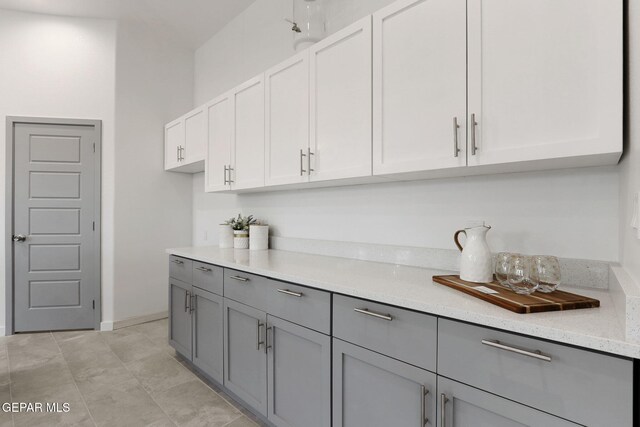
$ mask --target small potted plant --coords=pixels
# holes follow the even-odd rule
[[[228,221],[234,234],[234,249],[249,249],[249,227],[257,222],[255,218],[251,215],[244,217],[240,214],[238,214],[237,218],[232,218]]]

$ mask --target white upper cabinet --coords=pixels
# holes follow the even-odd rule
[[[230,189],[229,180],[229,168],[231,164],[232,137],[233,125],[233,97],[228,93],[217,98],[206,105],[205,109],[208,121],[208,140],[205,167],[205,191],[210,192],[228,190]]]
[[[468,0],[468,55],[469,61],[468,102],[469,120],[473,114],[477,125],[469,124],[469,166],[524,162],[548,159],[547,165],[559,164],[563,166],[582,165],[592,156],[592,163],[616,163],[622,151],[622,16],[622,0]]]
[[[318,181],[367,176],[371,175],[372,131],[371,97],[371,15],[317,43],[310,48],[310,113],[311,181]]]
[[[206,115],[204,107],[199,107],[176,120],[165,125],[165,170],[190,173],[200,172],[204,170],[204,163],[207,140],[207,132]]]
[[[373,14],[373,130],[373,173],[377,175],[430,170],[466,166],[466,0],[400,0]]]
[[[264,123],[264,75],[261,74],[236,88],[232,92],[234,113],[233,124],[233,141],[231,169],[230,175],[231,189],[238,190],[264,187],[265,130]]]
[[[299,183],[308,181],[309,127],[309,52],[305,51],[297,55],[265,72],[265,186]]]

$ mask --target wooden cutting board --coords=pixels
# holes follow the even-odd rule
[[[522,314],[527,313],[568,310],[600,307],[600,301],[595,299],[567,292],[557,290],[551,293],[545,293],[535,292],[530,295],[521,295],[503,287],[495,280],[489,284],[482,284],[464,281],[457,275],[447,275],[445,276],[433,276],[433,281],[452,288],[488,302],[514,312]],[[488,288],[498,293],[485,293],[478,289],[482,287]]]

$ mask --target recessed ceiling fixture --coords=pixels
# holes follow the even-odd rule
[[[293,25],[291,29],[294,33],[294,49],[297,51],[302,50],[322,39],[326,35],[324,4],[324,0],[293,0],[292,19],[285,18],[286,21]]]

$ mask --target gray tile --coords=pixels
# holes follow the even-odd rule
[[[78,352],[74,358],[67,361],[70,370],[81,393],[86,394],[96,391],[103,387],[116,385],[127,381],[132,377],[130,372],[125,368],[120,360],[116,357],[114,353],[109,350],[102,353],[90,353]]]
[[[74,383],[73,378],[62,356],[58,355],[57,357],[45,363],[11,371],[11,390],[14,401],[44,401],[49,398],[55,398],[58,391],[63,389],[71,395],[77,394],[77,390]]]
[[[112,351],[125,363],[141,359],[158,353],[162,351],[143,335],[137,333],[134,335],[126,336],[109,342]]]
[[[45,411],[40,413],[14,413],[14,420],[15,426],[24,426],[28,427],[37,426],[95,426],[95,425],[84,403],[78,394],[74,397],[61,397],[57,399],[47,401],[50,403],[58,403],[59,412],[55,411],[49,412]],[[69,403],[69,411],[64,413],[62,403]]]
[[[8,384],[10,382],[9,369],[9,364],[8,353],[5,347],[0,347],[0,385]]]
[[[222,427],[240,417],[241,413],[200,381],[194,378],[193,380],[173,387],[165,391],[153,395],[155,400],[178,426],[201,426],[205,425],[214,427],[218,426]]]
[[[5,384],[0,386],[0,405],[6,403],[10,403],[11,401],[10,384]],[[0,410],[0,427],[9,427],[13,425],[13,417],[11,413]]]
[[[77,357],[81,357],[82,354],[93,353],[110,352],[110,349],[100,333],[95,331],[84,331],[75,334],[61,335],[54,333],[54,336],[66,360],[71,360]]]
[[[126,364],[127,369],[136,376],[146,390],[152,393],[164,391],[174,386],[193,380],[195,376],[181,365],[180,363],[170,356],[161,352]]]
[[[40,365],[57,358],[60,354],[60,349],[50,333],[37,333],[39,334],[18,335],[14,335],[15,339],[10,341],[7,345],[9,360],[9,364],[11,372],[18,370]]]
[[[175,349],[168,344],[168,338],[165,336],[161,337],[149,337],[149,340],[157,347],[164,352],[172,357],[175,357],[177,353],[176,353]]]
[[[224,427],[257,427],[259,424],[256,423],[251,420],[245,416],[241,416],[241,417],[237,419],[229,424],[228,424]]]
[[[98,426],[117,426],[121,427],[158,426],[173,425],[161,409],[144,390],[137,380],[132,379],[117,385],[105,386],[94,392],[85,395],[85,400],[93,418]]]
[[[129,328],[138,332],[150,338],[163,338],[166,340],[168,337],[168,323],[165,318],[163,320],[145,323],[136,325]]]

